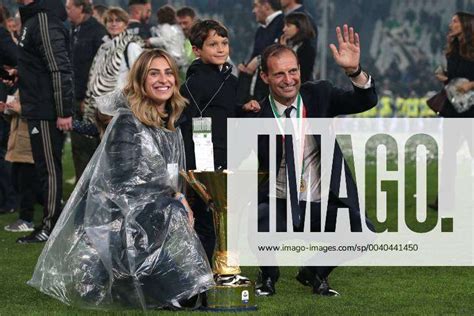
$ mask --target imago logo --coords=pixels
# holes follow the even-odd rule
[[[341,134],[335,136],[331,162],[325,171],[321,158],[324,153],[321,135],[305,135],[305,144],[313,141],[312,157],[308,152],[308,147],[294,146],[293,157],[301,161],[298,169],[296,162],[288,163],[287,155],[284,151],[284,139],[293,135],[274,135],[276,147],[271,153],[270,135],[258,135],[258,148],[259,170],[272,173],[276,183],[265,182],[259,186],[259,201],[267,201],[258,206],[258,219],[270,218],[269,198],[276,206],[276,219],[259,221],[257,232],[288,232],[286,221],[292,221],[293,232],[305,232],[304,227],[309,227],[309,232],[335,232],[337,222],[344,216],[348,218],[349,232],[361,232],[365,227],[374,232],[398,232],[402,223],[412,232],[425,233],[435,230],[439,223],[441,232],[453,232],[453,217],[440,217],[437,212],[427,212],[428,204],[428,194],[436,197],[438,190],[438,180],[439,166],[438,155],[439,147],[436,139],[429,135],[420,133],[410,135],[402,141],[387,134],[378,133],[368,137],[365,146],[365,152],[354,152],[351,135]],[[328,187],[322,188],[321,174],[329,171]],[[363,163],[356,164],[354,160],[355,154],[364,156]],[[365,209],[360,208],[360,193],[365,195]],[[327,192],[327,204],[320,204],[322,192]],[[273,158],[276,162],[276,169],[270,170],[270,162]],[[270,194],[271,187],[276,187],[276,194]],[[363,181],[357,181],[360,174],[364,174]],[[270,229],[270,225],[276,225],[275,229]],[[309,220],[309,225],[305,225],[305,220]],[[287,216],[289,206],[291,215]],[[325,214],[323,223],[321,213]],[[300,199],[303,194],[305,199]]]

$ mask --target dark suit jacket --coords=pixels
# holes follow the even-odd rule
[[[356,87],[351,91],[345,91],[333,86],[329,81],[320,81],[316,82],[309,82],[302,85],[300,91],[308,118],[330,118],[345,114],[352,114],[362,112],[368,110],[376,105],[378,100],[374,85],[368,89],[360,89]],[[341,164],[345,163],[345,175],[347,186],[348,199],[339,199],[339,183],[331,178],[330,188],[329,205],[335,207],[348,207],[353,210],[359,210],[358,195],[356,185],[340,148],[336,142],[333,160],[332,175],[337,175],[341,173]],[[258,149],[259,167],[260,171],[269,171],[269,145],[268,136],[263,136],[259,138]],[[274,117],[268,97],[260,103],[261,107],[261,111],[254,116],[259,118]],[[268,184],[264,184],[260,187],[259,194],[259,203],[268,202]],[[280,166],[282,157],[282,141],[277,140],[277,168]],[[320,138],[315,135],[316,144],[320,144]]]

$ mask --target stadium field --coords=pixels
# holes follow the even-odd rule
[[[339,267],[331,275],[331,285],[341,293],[340,297],[332,298],[318,297],[311,294],[311,288],[301,286],[294,278],[297,271],[296,267],[281,268],[281,278],[277,285],[277,295],[266,298],[257,298],[258,312],[248,313],[256,315],[377,315],[385,314],[406,315],[474,315],[474,269],[470,267]],[[0,305],[0,315],[95,315],[99,312],[70,307],[31,288],[26,283],[30,278],[43,245],[18,245],[14,240],[22,234],[4,232],[3,227],[17,218],[18,213],[0,216]],[[65,168],[65,180],[73,177],[73,172],[69,145],[64,158]],[[245,267],[242,274],[255,278],[258,268]],[[114,315],[120,314],[131,315],[142,313],[141,311],[127,310],[108,312]],[[152,311],[148,314],[173,314],[186,315],[191,312],[174,312]],[[64,193],[69,194],[73,188],[70,184],[66,184]],[[216,313],[196,312],[197,315],[215,315]]]

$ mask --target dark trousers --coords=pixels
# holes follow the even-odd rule
[[[286,208],[287,201],[283,199],[276,199],[276,231],[286,231],[287,223],[287,206]],[[258,221],[259,231],[266,231],[266,228],[270,226],[269,217],[269,203],[260,203],[258,209]],[[278,266],[262,266],[260,268],[263,279],[270,278],[275,282],[278,281],[280,274]],[[333,266],[319,266],[315,267],[307,267],[312,273],[317,275],[322,278],[326,278],[335,267]],[[315,227],[320,227],[321,223],[321,220],[315,216],[311,216],[311,226],[316,225]],[[304,212],[301,218],[301,227],[293,227],[294,231],[303,231],[304,219]],[[311,209],[320,209],[320,203],[311,203]],[[306,207],[306,201],[300,201],[299,203],[300,209],[304,210]]]
[[[6,210],[14,209],[17,205],[16,198],[16,193],[12,185],[11,176],[11,164],[5,160],[7,145],[9,134],[9,123],[0,116],[0,208],[4,208]]]
[[[28,120],[28,125],[33,157],[35,162],[36,172],[41,188],[43,199],[44,212],[43,223],[43,229],[51,231],[59,216],[61,211],[62,185],[62,151],[64,142],[65,134],[56,128],[56,121],[36,120]]]
[[[72,131],[71,133],[72,155],[76,177],[76,183],[80,179],[84,171],[96,150],[101,140],[97,137],[93,137],[80,134],[76,132]]]
[[[35,165],[27,163],[12,163],[12,180],[15,188],[18,193],[20,209],[19,214],[19,219],[30,222],[32,222],[34,217],[34,207],[35,203],[42,204],[42,190],[37,176],[36,175]],[[48,214],[44,214],[45,217]]]

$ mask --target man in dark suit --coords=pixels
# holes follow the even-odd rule
[[[334,60],[345,72],[353,83],[353,90],[345,91],[334,86],[328,81],[309,82],[301,85],[299,64],[295,53],[289,48],[278,44],[270,46],[262,53],[262,79],[270,87],[270,95],[260,103],[252,102],[246,105],[244,110],[253,112],[256,117],[274,117],[278,120],[290,119],[298,122],[302,117],[315,118],[324,118],[366,111],[377,104],[377,97],[372,78],[360,68],[360,46],[358,34],[345,24],[342,30],[338,26],[336,30],[339,48],[331,44]],[[293,226],[294,232],[303,231],[304,219],[303,211],[308,201],[312,210],[321,208],[320,167],[320,140],[314,136],[306,136],[304,143],[304,150],[293,148],[292,138],[288,136],[277,141],[277,165],[279,169],[276,179],[277,217],[277,231],[286,231],[286,199],[290,199],[291,203]],[[352,232],[362,232],[362,226],[356,184],[344,159],[340,148],[336,143],[333,161],[332,174],[340,175],[342,171],[341,164],[345,164],[345,176],[347,188],[347,198],[339,198],[339,183],[331,182],[325,231],[335,231],[337,210],[341,208],[348,208]],[[328,278],[329,274],[335,267],[321,267],[302,267],[296,278],[302,284],[313,287],[313,293],[326,296],[340,295],[329,287]],[[279,276],[279,267],[261,267],[261,284],[258,288],[257,295],[275,295],[275,285]],[[269,231],[269,187],[266,183],[260,188],[258,212],[259,216],[258,231]],[[260,171],[269,171],[269,146],[268,139],[260,138],[258,151]],[[311,227],[320,227],[319,219],[311,215]],[[299,164],[307,167],[302,167],[298,183],[295,166]],[[294,152],[303,152],[302,161],[296,161]],[[300,199],[301,193],[305,193],[307,201]],[[309,183],[305,183],[308,179],[314,179]],[[296,111],[301,107],[303,111]],[[372,228],[369,222],[367,227]]]
[[[251,99],[260,100],[264,98],[268,93],[268,87],[261,79],[259,75],[258,60],[263,50],[267,47],[277,42],[283,33],[284,24],[283,19],[284,17],[280,9],[280,5],[279,0],[254,0],[252,11],[255,15],[256,20],[259,25],[255,35],[253,51],[247,64],[239,64],[238,68],[240,72],[239,79],[239,90],[238,94],[239,103],[243,104],[247,102]]]

